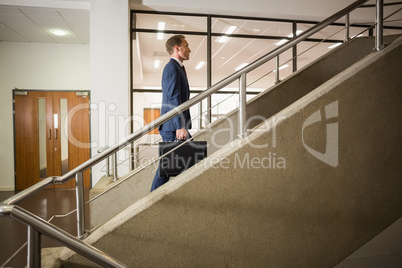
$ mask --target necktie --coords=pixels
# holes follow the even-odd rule
[[[182,67],[187,77],[187,75],[186,70],[184,66],[184,64]]]

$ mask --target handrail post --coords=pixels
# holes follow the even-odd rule
[[[117,168],[118,170],[117,159],[117,152],[115,152],[112,157],[113,167],[113,181],[116,182],[118,178],[118,172]]]
[[[376,34],[375,41],[376,39],[375,47],[375,51],[379,51],[383,49],[385,47],[383,43],[383,0],[376,0]]]
[[[349,40],[350,38],[350,13],[348,13],[347,15],[346,13],[345,20],[345,42]]]
[[[106,173],[106,177],[109,177],[110,175],[110,157],[109,155],[106,159],[105,157],[105,163]],[[110,147],[103,147],[105,148],[101,148],[96,151],[99,153],[101,153],[108,148]]]
[[[246,137],[247,135],[247,130],[245,125],[246,121],[246,74],[244,73],[240,76],[239,83],[239,133],[238,137],[242,139]]]
[[[202,112],[203,114],[202,109],[202,101],[200,102],[199,103],[198,111],[199,115],[199,120],[198,118],[199,124],[199,129],[201,130],[203,128],[202,124],[203,126],[202,121],[203,121]]]
[[[106,160],[106,176],[109,177],[110,175],[110,157],[107,157]]]
[[[275,84],[278,84],[280,82],[279,77],[279,55],[277,55],[275,59],[276,59],[275,62],[275,67],[276,65],[275,69],[276,71],[275,78]]]
[[[207,18],[207,88],[211,87],[212,83],[212,19],[211,15],[208,15]],[[208,96],[206,99],[206,115],[207,119],[205,123],[205,127],[206,126],[211,123],[212,123],[212,96]]]
[[[135,168],[139,167],[140,162],[139,155],[140,152],[139,147],[141,145],[137,144],[135,147],[135,156],[134,154],[135,160]]]
[[[82,172],[78,172],[75,176],[76,184],[76,196],[77,216],[77,234],[78,238],[82,238],[84,236],[85,232],[85,214],[84,193],[84,189],[83,174]]]
[[[40,233],[31,226],[29,224],[28,229],[28,233],[27,264],[28,268],[34,268],[41,267],[41,240]]]
[[[292,60],[293,72],[296,72],[297,70],[297,45],[294,45],[292,48]],[[293,21],[292,26],[293,37],[297,36],[297,23]]]

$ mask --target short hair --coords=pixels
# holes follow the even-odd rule
[[[186,38],[185,37],[184,35],[174,35],[167,40],[165,44],[166,50],[169,54],[170,55],[172,55],[174,52],[174,45],[181,46],[182,40]]]

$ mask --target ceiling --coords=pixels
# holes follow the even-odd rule
[[[90,30],[89,12],[90,0],[43,0],[39,1],[27,0],[0,0],[0,42],[23,42],[46,43],[88,44],[90,38],[89,34]],[[68,33],[62,37],[53,35],[51,31],[57,29],[63,29]],[[313,3],[310,5],[311,15],[306,17],[312,18],[316,13],[314,9],[313,0],[304,0],[308,5],[308,1]],[[386,8],[386,14],[401,7],[401,5]],[[367,21],[373,21],[371,14],[367,17]],[[181,9],[181,13],[189,10],[194,11],[188,8],[186,9]],[[394,2],[398,0],[388,0],[387,2]],[[138,7],[138,5],[133,4],[132,7]],[[395,25],[402,25],[400,21]],[[280,11],[281,7],[275,7]],[[254,14],[242,14],[251,16]],[[134,3],[139,1],[131,0]],[[143,9],[150,9],[144,6]],[[305,19],[306,15],[300,18]],[[401,19],[401,14],[397,17]],[[201,12],[204,10],[200,10],[196,12]],[[169,10],[168,6],[165,10]]]
[[[16,6],[0,5],[0,42],[18,42],[41,43],[55,43],[78,44],[89,44],[90,34],[89,9],[73,9],[24,6]],[[57,36],[52,33],[53,30],[66,30],[66,36]]]
[[[90,0],[43,0],[39,1],[25,0],[0,0],[0,42],[52,43],[73,44],[90,44]],[[242,63],[249,63],[276,47],[277,40],[236,39],[236,42],[217,43],[215,37],[212,45],[213,69],[219,71],[221,78],[234,72],[234,69]],[[153,65],[155,59],[160,59],[163,63],[168,57],[164,51],[164,41],[156,40],[156,34],[140,33],[134,45],[137,50],[138,62],[141,66],[141,77],[143,86],[152,86],[155,80],[159,82],[160,70],[156,71]],[[290,24],[254,21],[222,19],[214,19],[212,25],[214,32],[224,32],[231,25],[237,26],[234,33],[241,34],[247,34],[279,36],[288,36],[291,32]],[[186,16],[157,16],[144,16],[141,20],[141,28],[151,28],[156,29],[159,20],[165,21],[167,29],[174,29],[190,31],[205,31],[205,19]],[[205,69],[196,71],[196,65],[205,58],[206,50],[206,38],[201,36],[192,36],[188,38],[192,50],[191,59],[186,64],[188,72],[193,73],[194,80],[205,81]],[[299,66],[311,61],[327,51],[329,44],[321,45],[314,53],[308,52],[299,58]],[[326,38],[340,29],[331,26],[313,37]],[[313,18],[318,11],[314,10],[314,5],[309,6],[309,15],[304,14],[300,19]],[[389,22],[389,24],[402,26],[402,11],[397,16],[398,20]],[[360,21],[373,21],[372,11],[368,16],[359,14]],[[402,5],[385,8],[385,15],[389,14],[395,10],[399,9]],[[53,30],[63,30],[67,33],[63,36],[53,35]],[[307,24],[299,24],[298,29],[305,30],[312,26]],[[332,39],[342,40],[344,33],[337,33]],[[138,8],[136,0],[130,0],[131,7]],[[180,12],[195,11],[190,8],[180,8]],[[302,51],[308,47],[304,43],[298,50]],[[193,82],[196,86],[205,87],[202,83]],[[358,34],[357,29],[353,29],[350,34]],[[207,12],[207,10],[198,9],[197,13]],[[304,0],[311,3],[315,0]],[[221,13],[231,13],[227,10]],[[286,3],[286,1],[279,1],[279,3]],[[144,9],[150,9],[144,5]],[[251,16],[254,14],[242,14]],[[198,75],[201,79],[196,79]],[[282,59],[282,63],[286,60]]]

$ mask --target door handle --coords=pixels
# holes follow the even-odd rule
[[[58,138],[58,129],[55,129],[55,140],[59,139]]]
[[[49,129],[48,132],[48,138],[50,141],[51,137],[51,129]]]

